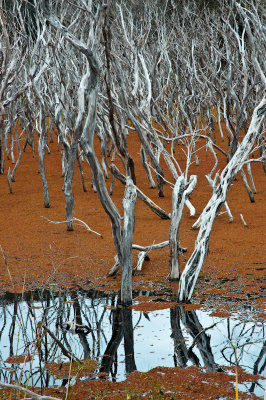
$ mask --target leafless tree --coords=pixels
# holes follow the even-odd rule
[[[131,303],[132,279],[132,248],[139,251],[138,271],[149,251],[169,245],[170,280],[178,280],[180,276],[178,254],[182,247],[179,240],[179,228],[185,204],[189,209],[191,217],[196,214],[188,196],[196,185],[197,177],[190,174],[191,163],[200,164],[198,153],[199,142],[204,141],[208,155],[215,158],[215,166],[206,176],[213,189],[213,195],[194,227],[201,227],[194,251],[181,277],[180,288],[180,300],[187,301],[191,298],[197,278],[207,252],[213,221],[224,203],[230,220],[234,220],[227,201],[227,190],[239,170],[252,202],[256,189],[252,175],[250,154],[255,144],[259,147],[261,156],[258,161],[265,162],[262,134],[265,104],[261,100],[265,89],[266,73],[260,38],[265,39],[261,6],[252,0],[219,2],[219,7],[205,7],[195,1],[184,0],[177,6],[174,1],[151,0],[144,3],[109,1],[104,4],[100,1],[69,1],[33,0],[34,22],[30,29],[23,19],[20,2],[14,1],[8,14],[1,9],[1,73],[0,166],[3,173],[4,150],[12,158],[14,143],[17,143],[19,156],[13,171],[8,173],[9,189],[22,154],[16,120],[21,116],[22,134],[26,136],[24,150],[29,143],[34,151],[34,135],[38,135],[38,149],[45,207],[50,205],[44,162],[45,153],[49,152],[48,131],[55,127],[61,148],[67,230],[73,230],[74,200],[72,186],[76,160],[80,170],[84,190],[83,166],[89,164],[93,188],[110,219],[116,255],[116,261],[109,275],[122,268],[122,284],[121,299],[124,304]],[[169,241],[143,246],[132,244],[134,227],[134,210],[137,196],[163,219],[171,218]],[[139,139],[141,163],[151,187],[157,187],[159,197],[164,195],[164,184],[172,187],[172,209],[170,213],[157,206],[139,187],[135,171],[135,160],[127,140],[133,131]],[[105,180],[110,176],[126,185],[123,201],[124,212],[122,217],[111,198],[113,183],[109,194]],[[229,148],[226,152],[218,146],[214,131],[214,123],[218,123],[222,139],[228,136]],[[215,175],[217,164],[217,150],[227,158],[228,165],[219,176]],[[94,148],[95,134],[100,141],[101,161]],[[181,168],[177,158],[180,152],[185,153],[185,167]],[[246,165],[251,189],[244,171]],[[122,162],[122,168],[118,168],[116,158]],[[12,23],[7,25],[7,15]],[[8,27],[16,27],[12,33]],[[8,148],[8,134],[11,140]]]

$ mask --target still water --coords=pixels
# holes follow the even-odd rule
[[[238,313],[225,318],[211,316],[209,312],[200,310],[186,311],[181,305],[160,310],[145,312],[120,307],[117,295],[96,291],[69,290],[59,293],[44,291],[27,292],[22,295],[8,293],[0,298],[0,380],[9,383],[18,382],[32,386],[46,387],[53,385],[66,385],[68,376],[59,379],[50,374],[44,366],[48,363],[55,362],[59,364],[69,361],[69,357],[79,360],[89,357],[98,362],[98,367],[85,378],[94,380],[99,372],[107,374],[112,381],[120,381],[126,379],[126,374],[134,370],[147,371],[158,366],[170,367],[179,366],[183,367],[194,365],[209,371],[222,371],[225,366],[234,366],[237,358],[237,365],[249,373],[265,376],[265,325],[254,321],[250,317],[246,320]],[[263,398],[263,380],[259,378],[256,382],[239,385],[239,389],[253,393]],[[154,293],[142,293],[147,296]]]

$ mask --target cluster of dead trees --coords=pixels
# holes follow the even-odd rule
[[[74,199],[72,186],[75,163],[79,166],[84,189],[83,167],[88,163],[92,174],[92,186],[110,219],[116,253],[115,264],[110,273],[114,274],[121,266],[122,272],[121,300],[125,304],[131,303],[132,275],[132,247],[139,250],[139,269],[148,251],[159,247],[170,246],[170,280],[180,280],[179,301],[190,300],[207,251],[213,222],[223,205],[233,219],[226,199],[231,182],[240,170],[251,201],[256,190],[252,177],[251,162],[260,161],[265,171],[263,135],[266,100],[265,28],[263,24],[263,4],[257,0],[230,1],[220,0],[218,9],[206,6],[208,2],[163,0],[133,1],[49,0],[14,1],[0,0],[0,173],[4,174],[4,157],[13,159],[14,169],[6,172],[10,191],[24,149],[30,145],[34,157],[37,140],[45,207],[50,207],[49,193],[45,172],[44,160],[49,148],[49,142],[56,134],[62,151],[62,173],[64,177],[65,217],[68,230],[73,230]],[[194,250],[180,278],[179,267],[179,228],[184,206],[188,207],[192,216],[196,211],[188,199],[197,182],[197,177],[189,174],[191,162],[199,163],[197,152],[197,138],[204,138],[206,149],[216,161],[207,178],[213,189],[213,194],[200,217],[194,225],[199,231]],[[172,219],[168,241],[143,247],[133,244],[134,210],[137,198],[145,203],[161,218]],[[140,143],[140,157],[149,184],[158,190],[158,196],[164,196],[164,185],[172,184],[173,190],[171,215],[161,209],[139,189],[136,180],[133,157],[128,146],[128,137],[132,129],[137,133]],[[112,199],[106,185],[107,177],[120,180],[126,185],[123,201],[124,215],[120,214]],[[227,154],[216,145],[214,124],[218,124],[222,141],[226,136],[230,142]],[[187,156],[186,169],[181,168],[174,154],[176,144],[181,145]],[[216,172],[217,151],[222,151],[227,159],[227,165],[221,173]],[[95,134],[101,143],[100,159],[94,149]],[[162,159],[172,177],[171,182],[165,180]],[[249,156],[256,145],[261,155],[255,159]],[[115,157],[122,161],[123,171],[117,168]],[[14,159],[14,146],[17,146],[18,159]],[[19,124],[22,130],[20,134],[17,128]]]

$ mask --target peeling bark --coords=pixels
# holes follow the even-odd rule
[[[216,187],[211,198],[202,213],[201,224],[198,236],[196,241],[194,250],[181,276],[179,288],[179,300],[184,302],[190,300],[193,294],[196,282],[208,250],[209,241],[213,223],[221,207],[227,199],[227,193],[232,181],[236,175],[242,168],[252,149],[255,140],[260,135],[260,131],[266,112],[266,99],[265,97],[254,110],[248,131],[243,140],[227,165],[222,172],[220,176],[219,182]]]
[[[196,185],[197,181],[197,177],[194,175],[192,175],[189,184],[187,184],[185,179],[182,175],[178,178],[174,187],[172,197],[172,210],[171,223],[169,235],[170,262],[170,271],[169,280],[173,281],[178,280],[180,275],[179,270],[179,251],[180,247],[179,238],[179,228],[181,220],[186,199],[193,190]]]
[[[126,305],[132,303],[132,242],[134,229],[135,215],[135,208],[137,197],[136,187],[133,182],[131,178],[127,177],[125,193],[123,201],[124,215],[123,237],[122,244],[122,269],[121,292],[121,300],[122,304]]]

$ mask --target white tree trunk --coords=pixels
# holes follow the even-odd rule
[[[170,215],[166,212],[160,207],[155,203],[147,196],[136,186],[137,194],[138,197],[156,214],[162,219],[170,219]],[[117,165],[112,164],[110,167],[111,171],[113,175],[114,176],[124,184],[126,183],[126,179],[124,175],[120,172],[116,166]]]
[[[147,162],[147,158],[146,153],[143,146],[141,144],[140,156],[141,162],[144,169],[149,183],[151,188],[156,188],[156,185],[152,177],[152,175],[149,166]]]
[[[39,168],[42,182],[44,197],[44,202],[45,208],[50,208],[49,194],[47,181],[45,171],[44,161],[44,157],[45,149],[44,151],[45,143],[45,139],[43,135],[44,134],[40,134],[38,145],[39,163]]]
[[[179,251],[180,247],[179,238],[179,228],[181,220],[186,199],[193,190],[197,182],[197,177],[194,175],[192,176],[188,185],[183,175],[182,174],[177,180],[173,190],[172,197],[172,213],[170,230],[169,235],[170,261],[170,271],[169,280],[174,281],[178,280],[180,275],[179,270]]]
[[[65,215],[67,223],[67,231],[74,231],[73,224],[74,202],[74,197],[72,189],[73,180],[74,174],[75,162],[77,155],[77,151],[78,143],[76,138],[74,137],[71,144],[69,150],[68,148],[67,165],[66,170],[64,178],[64,185],[65,207]]]
[[[122,269],[121,292],[121,301],[124,305],[132,303],[132,243],[134,228],[135,212],[135,208],[137,197],[136,187],[130,177],[127,177],[126,183],[126,187],[123,201],[124,215],[124,222],[122,244]]]
[[[179,301],[185,302],[190,300],[192,296],[196,282],[208,250],[209,241],[213,223],[221,207],[227,199],[227,193],[232,181],[236,175],[242,168],[252,149],[255,140],[260,134],[260,129],[266,113],[266,99],[265,97],[254,110],[251,122],[247,133],[239,146],[227,165],[222,172],[220,176],[220,180],[215,189],[211,198],[203,211],[202,215],[201,224],[194,250],[181,276],[179,288]]]

